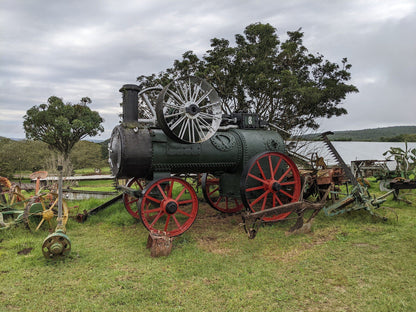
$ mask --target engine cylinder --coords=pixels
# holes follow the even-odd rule
[[[128,178],[133,177],[151,179],[155,173],[203,173],[207,172],[219,174],[241,172],[244,166],[251,157],[263,151],[272,151],[285,152],[285,146],[282,139],[276,132],[259,129],[254,130],[238,129],[232,129],[225,131],[218,131],[215,135],[205,142],[193,144],[185,144],[177,142],[166,136],[161,129],[151,128],[140,129],[136,128],[131,128],[121,125],[116,127],[113,131],[109,146],[109,160],[112,172],[117,177]]]

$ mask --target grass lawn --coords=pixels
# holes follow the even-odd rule
[[[168,257],[152,258],[146,247],[148,231],[127,213],[122,204],[118,203],[89,218],[83,225],[71,219],[67,225],[67,232],[72,244],[71,254],[63,261],[48,261],[43,258],[41,247],[48,231],[31,233],[21,226],[0,232],[0,311],[416,311],[416,207],[388,200],[384,205],[395,208],[399,218],[398,222],[383,222],[375,220],[364,210],[329,218],[322,212],[318,215],[309,234],[285,235],[286,230],[293,224],[293,220],[262,227],[254,240],[249,240],[240,225],[241,219],[239,215],[223,216],[201,202],[197,220],[189,231],[174,240],[172,253]],[[101,201],[78,202],[80,211],[97,206]],[[25,248],[33,248],[27,255],[17,253]],[[416,191],[406,197],[416,203]]]

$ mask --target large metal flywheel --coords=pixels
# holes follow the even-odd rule
[[[176,80],[167,85],[160,93],[157,102],[156,108],[157,120],[159,125],[167,136],[176,141],[182,143],[200,143],[205,141],[212,137],[219,128],[222,118],[221,100],[215,90],[206,80],[193,76]]]

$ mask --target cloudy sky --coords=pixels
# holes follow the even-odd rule
[[[344,56],[352,65],[352,82],[361,92],[348,96],[343,105],[350,113],[346,116],[321,121],[321,130],[352,130],[387,126],[416,124],[416,39],[416,0],[213,0],[207,1],[175,0],[85,0],[81,1],[47,0],[0,0],[0,137],[24,138],[23,116],[30,107],[46,102],[51,95],[61,97],[66,102],[76,103],[84,96],[90,97],[93,102],[90,107],[99,112],[104,119],[105,132],[98,139],[107,139],[119,119],[121,96],[118,91],[123,84],[134,83],[137,76],[157,73],[169,67],[186,51],[191,50],[201,57],[210,47],[210,38],[227,38],[234,44],[234,34],[242,34],[246,26],[255,22],[268,23],[277,28],[279,37],[284,40],[286,32],[301,28],[304,33],[304,44],[311,53],[321,53],[329,61],[339,63]]]

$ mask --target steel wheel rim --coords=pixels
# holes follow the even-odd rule
[[[155,105],[157,99],[160,92],[164,88],[160,87],[151,87],[144,89],[138,93],[138,109],[139,119],[143,119],[156,120]]]
[[[130,215],[137,219],[141,219],[140,218],[139,210],[140,212],[139,198],[134,197],[124,193],[123,196],[123,202],[126,209]],[[143,190],[144,188],[145,183],[144,181],[137,178],[132,178],[127,182],[126,186],[134,189],[138,189]]]
[[[160,126],[166,135],[178,142],[185,143],[198,143],[206,141],[214,135],[219,128],[222,118],[222,112],[220,99],[215,89],[204,80],[196,77],[188,77],[183,79],[175,80],[163,89],[158,98],[156,108],[157,119]]]
[[[241,183],[241,195],[243,203],[248,211],[254,212],[289,203],[298,201],[300,196],[301,188],[301,180],[300,175],[295,163],[287,156],[281,153],[275,152],[265,152],[253,157],[248,163],[243,173]],[[264,217],[262,221],[270,222],[282,220],[289,216],[292,212],[288,212],[269,217]]]
[[[231,198],[227,196],[221,195],[216,196],[216,194],[219,190],[219,179],[214,176],[210,174],[205,173],[202,177],[202,188],[204,197],[208,204],[213,208],[221,212],[226,213],[236,213],[242,210],[243,205],[239,199],[235,198]]]
[[[140,212],[141,219],[145,227],[151,232],[169,236],[170,237],[177,236],[188,230],[193,223],[196,217],[198,209],[198,200],[195,192],[191,185],[182,179],[171,177],[157,180],[147,186],[141,201]]]

